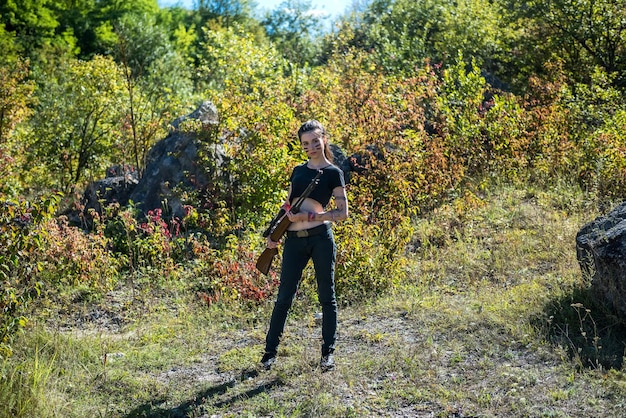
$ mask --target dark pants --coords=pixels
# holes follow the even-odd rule
[[[333,352],[335,347],[337,322],[337,308],[334,283],[334,273],[336,254],[336,247],[332,230],[329,225],[322,233],[307,237],[287,237],[284,244],[281,275],[277,299],[274,306],[266,339],[266,352],[275,354],[283,332],[288,312],[294,299],[303,271],[309,260],[313,260],[318,290],[318,298],[322,308],[322,335],[323,339],[322,352],[323,356]]]

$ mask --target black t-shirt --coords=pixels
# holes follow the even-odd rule
[[[308,197],[317,201],[325,208],[331,199],[333,190],[337,187],[346,187],[342,170],[332,164],[322,169],[323,173],[319,180],[318,184]],[[292,198],[301,196],[319,170],[307,167],[307,162],[295,167],[292,173],[291,178],[292,191],[289,200],[291,201]]]

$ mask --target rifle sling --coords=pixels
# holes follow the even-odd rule
[[[291,207],[291,213],[295,213],[299,212],[300,208],[304,201],[312,192],[319,183],[319,179],[323,173],[323,170],[320,169],[307,187],[299,198],[297,202]]]

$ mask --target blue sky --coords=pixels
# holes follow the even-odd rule
[[[314,11],[325,12],[332,18],[344,13],[347,8],[351,6],[353,0],[311,0],[311,4]],[[183,7],[192,8],[195,0],[158,0],[159,5],[164,6],[169,6],[179,4],[183,6]],[[268,11],[272,10],[285,0],[256,0],[256,2],[259,6],[259,8]]]

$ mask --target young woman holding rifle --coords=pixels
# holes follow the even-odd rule
[[[334,280],[336,249],[331,224],[346,219],[348,215],[348,203],[345,190],[343,171],[332,163],[333,159],[326,133],[322,124],[315,120],[311,120],[304,123],[297,132],[300,142],[309,159],[306,162],[295,167],[291,175],[288,199],[285,205],[286,215],[292,223],[287,230],[283,251],[280,283],[266,338],[265,352],[261,361],[265,368],[269,369],[276,360],[277,350],[284,328],[288,312],[295,296],[303,271],[309,260],[313,260],[318,290],[318,298],[322,308],[322,343],[320,366],[324,372],[333,368],[335,364],[333,354],[335,348],[337,321],[337,309]],[[297,200],[320,170],[323,172],[316,187],[303,202],[298,213],[292,213],[289,209]],[[276,248],[278,243],[267,237],[267,248]],[[325,208],[334,197],[335,208],[330,210]]]

